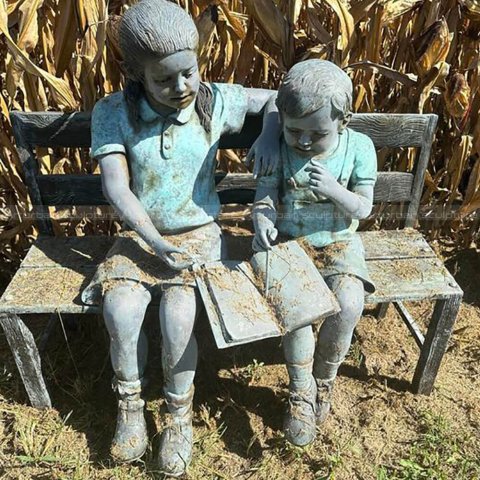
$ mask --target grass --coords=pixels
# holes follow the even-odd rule
[[[472,348],[454,348],[447,354],[436,391],[429,397],[414,395],[400,386],[408,385],[418,354],[414,342],[408,343],[401,321],[395,322],[393,308],[386,321],[378,322],[367,316],[360,324],[348,358],[335,387],[332,414],[319,432],[315,443],[305,448],[292,447],[283,439],[282,422],[288,390],[288,380],[278,340],[217,351],[207,329],[201,326],[197,337],[202,340],[194,408],[194,457],[185,480],[480,480],[480,412],[476,393],[480,387],[474,353],[478,347],[480,335],[462,325],[479,325],[480,309],[463,307],[458,323],[459,344],[468,343]],[[39,411],[29,407],[5,339],[0,336],[0,353],[6,364],[0,372],[0,479],[5,480],[151,480],[160,478],[156,461],[159,435],[165,423],[157,321],[151,323],[151,356],[149,370],[150,383],[145,393],[147,404],[146,415],[151,443],[143,462],[132,465],[115,465],[109,458],[108,451],[115,424],[116,402],[110,386],[112,371],[105,359],[109,348],[103,324],[99,321],[84,321],[69,339],[78,374],[69,353],[61,330],[57,329],[43,357],[43,368],[56,410]],[[385,384],[383,378],[400,379]]]
[[[419,437],[411,446],[406,456],[400,459],[392,466],[385,466],[380,468],[376,480],[475,480],[480,478],[480,467],[479,458],[474,456],[472,448],[479,438],[465,436],[460,432],[455,430],[444,417],[427,411],[421,413],[419,421],[421,430]]]

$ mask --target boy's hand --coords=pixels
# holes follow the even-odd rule
[[[310,173],[310,177],[309,184],[312,190],[317,196],[330,198],[334,198],[338,192],[338,189],[340,185],[334,176],[322,165],[314,160],[311,160],[309,166],[304,170]]]
[[[164,240],[162,240],[153,247],[155,252],[167,266],[174,270],[182,270],[190,267],[194,263],[194,259],[183,249],[176,247],[170,243]]]
[[[264,176],[270,175],[275,169],[278,163],[280,152],[280,145],[278,137],[264,134],[261,134],[255,141],[248,153],[245,160],[246,167],[249,167],[254,158],[254,162],[253,177]]]
[[[271,242],[273,242],[277,239],[278,231],[274,225],[274,221],[271,219],[260,210],[258,210],[253,212],[253,220],[255,232],[255,236],[252,243],[252,247],[255,252],[269,250],[272,248]]]

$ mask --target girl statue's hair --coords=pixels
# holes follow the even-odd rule
[[[127,80],[125,91],[125,97],[129,110],[130,118],[134,125],[138,127],[139,113],[138,105],[140,97],[144,94],[143,79],[145,62],[153,58],[159,59],[177,52],[185,50],[197,51],[199,39],[198,31],[190,15],[175,3],[167,0],[142,0],[125,12],[119,28],[119,41],[124,61],[123,65],[126,72]],[[209,134],[212,111],[212,92],[205,84],[201,84],[196,100],[196,109],[203,127]]]

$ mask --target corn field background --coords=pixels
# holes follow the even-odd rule
[[[204,80],[241,83],[247,86],[276,88],[285,71],[296,62],[309,58],[324,58],[335,62],[347,70],[355,84],[354,110],[358,112],[438,113],[439,123],[422,202],[428,214],[446,206],[455,210],[455,217],[447,219],[436,215],[428,225],[429,237],[448,236],[459,246],[468,246],[475,240],[478,227],[474,212],[480,205],[480,0],[180,0],[180,4],[196,19],[201,38],[199,62]],[[15,152],[9,115],[9,110],[90,110],[99,98],[122,88],[121,57],[116,39],[120,16],[135,0],[0,0],[0,100],[1,114],[0,147],[0,261],[12,272],[36,232],[28,213],[31,209],[19,159]],[[37,151],[43,173],[99,173],[86,152],[65,149],[54,154],[46,150]],[[110,228],[77,215],[75,220],[54,220],[57,233],[81,234]],[[232,171],[243,167],[235,152],[226,151],[221,154],[220,162]],[[412,167],[413,152],[405,152],[398,160],[397,168],[407,170]],[[380,168],[388,161],[388,152],[379,152]]]

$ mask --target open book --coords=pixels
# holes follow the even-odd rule
[[[295,240],[274,246],[269,252],[257,252],[249,262],[223,261],[209,263],[197,269],[196,282],[203,300],[218,348],[224,348],[270,337],[279,336],[296,329],[319,321],[339,311],[338,303],[310,258]]]

